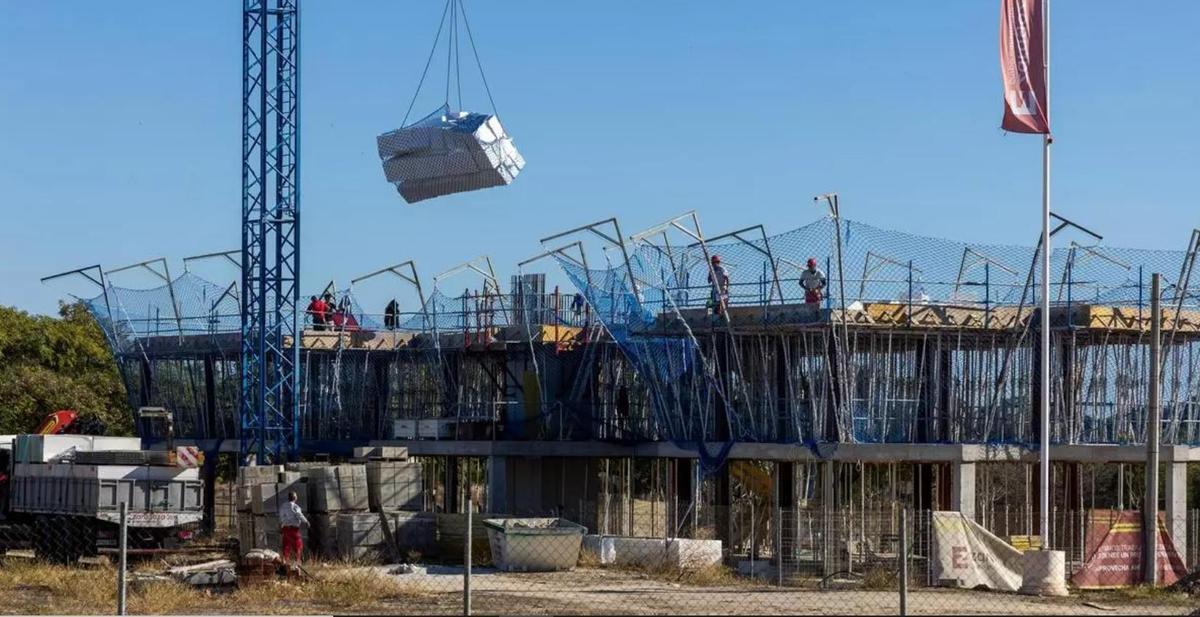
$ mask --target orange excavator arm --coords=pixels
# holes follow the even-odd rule
[[[73,410],[57,410],[47,415],[35,430],[34,433],[40,435],[49,435],[60,434],[78,418],[78,413]]]

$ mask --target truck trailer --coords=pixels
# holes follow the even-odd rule
[[[0,554],[10,550],[32,549],[38,557],[58,562],[72,562],[118,545],[121,502],[127,505],[127,540],[129,548],[171,548],[189,536],[203,519],[203,485],[199,469],[204,457],[192,447],[144,450],[138,438],[83,435],[26,435],[0,436]]]

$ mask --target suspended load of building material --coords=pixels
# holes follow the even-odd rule
[[[512,182],[524,167],[525,161],[500,123],[493,99],[461,0],[447,0],[428,60],[400,128],[378,136],[377,144],[386,179],[395,186],[406,202],[412,203],[444,195],[506,185]],[[408,119],[417,100],[443,36],[445,31],[446,85],[442,106],[421,120],[408,125]],[[490,114],[464,110],[461,73],[460,28],[467,33],[481,81],[492,110]],[[451,111],[451,85],[457,94],[456,111]]]
[[[378,136],[378,149],[387,181],[394,184],[406,202],[413,203],[438,196],[505,185],[512,182],[524,166],[524,160],[495,115],[471,112],[452,112],[445,105],[428,117],[402,128]]]

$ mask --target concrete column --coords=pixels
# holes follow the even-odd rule
[[[1187,546],[1187,463],[1170,461],[1166,465],[1165,491],[1166,511],[1166,528],[1180,555],[1186,560]]]
[[[797,519],[795,481],[795,475],[796,463],[789,461],[780,461],[775,463],[774,486],[775,524],[778,528],[779,551],[776,557],[778,568],[795,559],[786,557],[787,553],[793,550],[796,544]]]
[[[950,509],[960,512],[968,518],[975,520],[976,516],[976,462],[958,462],[951,464],[951,498]]]
[[[492,455],[487,458],[487,512],[492,513],[507,513],[509,509],[508,464],[508,457]]]
[[[444,458],[445,462],[443,485],[444,489],[443,502],[443,511],[447,513],[455,513],[459,512],[460,489],[459,474],[459,458],[455,456],[449,456]]]
[[[835,480],[836,462],[829,460],[822,465],[822,515],[823,543],[822,550],[823,574],[827,576],[837,571],[836,561],[838,554],[835,543],[836,507],[836,484]]]

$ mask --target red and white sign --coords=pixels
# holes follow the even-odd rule
[[[1142,561],[1143,546],[1142,515],[1140,511],[1093,511],[1091,523],[1087,528],[1086,563],[1072,578],[1072,583],[1081,589],[1100,589],[1133,586],[1141,583],[1144,579]],[[1161,516],[1158,522],[1157,556],[1158,580],[1161,585],[1170,585],[1186,574],[1187,569],[1166,528]]]
[[[1050,132],[1047,104],[1047,80],[1043,12],[1043,0],[1001,0],[1000,39],[1000,56],[1004,87],[1005,108],[1001,127],[1005,130],[1014,132],[1044,134]]]
[[[196,447],[192,446],[184,446],[175,448],[175,465],[182,468],[197,468],[202,466],[204,462],[204,457],[203,452]]]

